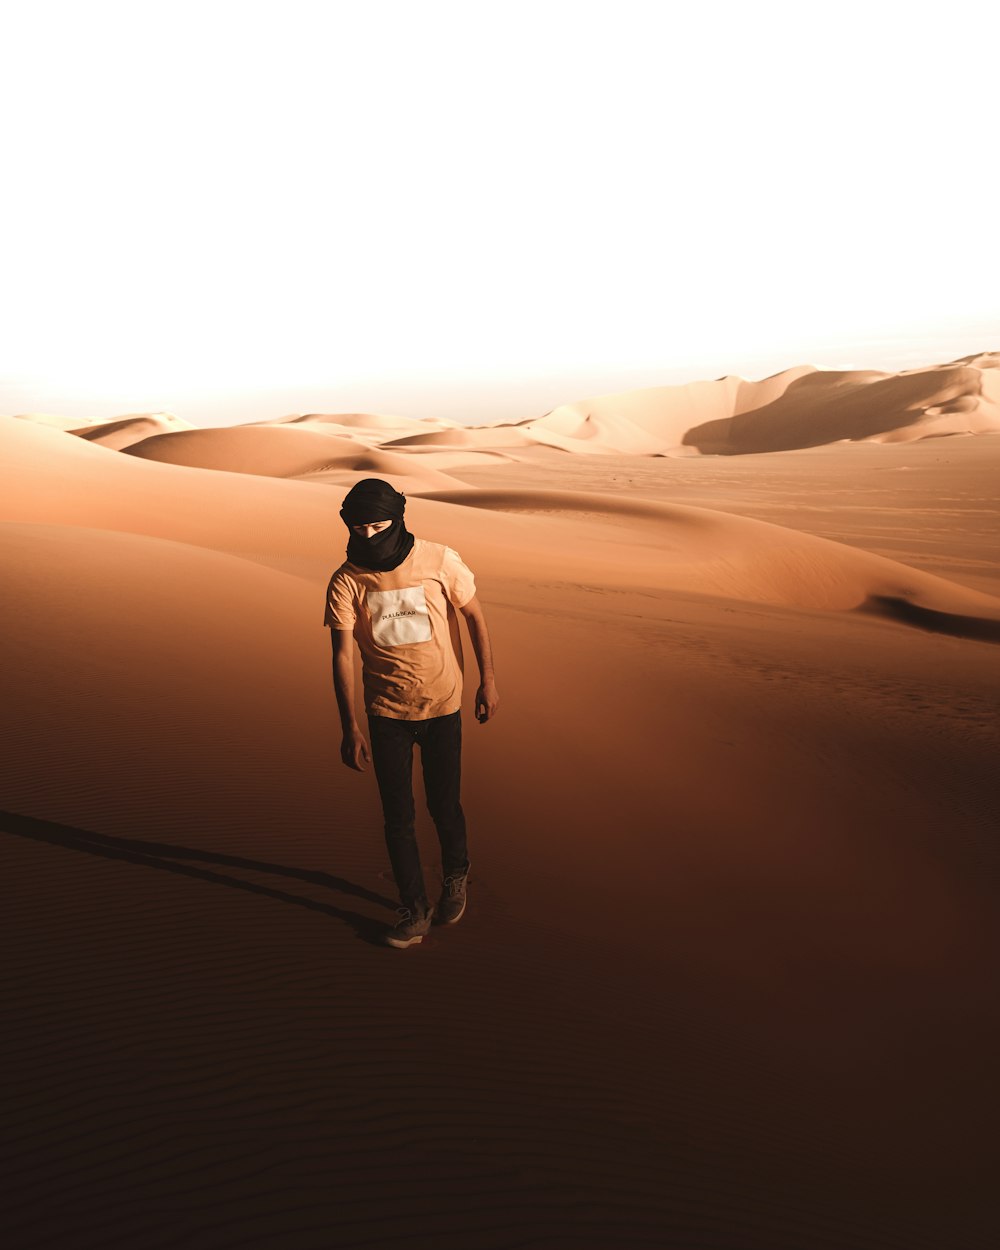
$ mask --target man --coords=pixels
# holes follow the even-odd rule
[[[360,480],[347,495],[340,514],[350,532],[346,561],[333,575],[328,586],[324,624],[331,627],[334,683],[343,729],[341,756],[345,765],[362,772],[372,760],[382,802],[386,843],[401,902],[399,921],[383,938],[390,947],[403,948],[421,942],[435,919],[444,925],[458,922],[466,907],[469,865],[465,820],[460,798],[461,714],[463,655],[456,609],[465,618],[481,673],[475,712],[481,724],[495,715],[498,705],[490,643],[472,572],[450,547],[414,538],[404,524],[405,496],[378,478]],[[419,743],[427,803],[436,828],[442,851],[443,889],[435,910],[429,905],[414,829],[415,814],[412,787],[413,744]],[[364,699],[371,741],[371,752],[355,717],[352,634],[362,655]]]

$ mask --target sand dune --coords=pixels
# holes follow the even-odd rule
[[[378,437],[385,438],[406,432],[419,432],[429,428],[433,430],[459,428],[457,423],[441,418],[410,418],[385,414],[335,413],[289,414],[283,417],[248,423],[255,426],[266,425],[301,424],[321,427],[333,425],[353,430],[367,438],[371,432],[378,432]]]
[[[152,422],[158,436],[187,426],[168,414],[150,414],[74,429],[78,434],[122,448],[132,442],[134,454],[165,461],[267,475],[292,476],[342,467],[339,462],[325,462],[322,445],[284,443],[258,431],[277,430],[316,433],[399,454],[429,451],[483,453],[498,451],[518,459],[518,453],[546,447],[584,455],[638,455],[661,456],[761,454],[852,441],[902,442],[951,435],[1000,430],[1000,353],[981,353],[947,364],[888,375],[870,370],[837,371],[798,366],[757,382],[729,376],[717,380],[607,394],[559,406],[540,417],[485,426],[464,426],[450,420],[361,413],[300,413],[213,431],[186,429],[197,437],[173,446],[142,437],[150,432],[141,422]],[[56,417],[39,416],[28,419],[66,429],[73,426]],[[453,458],[436,464],[425,460],[425,467],[446,469],[460,463]]]
[[[498,448],[482,448],[455,449],[417,446],[395,449],[401,455],[447,473],[457,469],[484,467],[494,467],[499,463],[517,463],[520,458]],[[453,478],[453,485],[458,480]],[[428,488],[433,489],[428,481]]]
[[[133,414],[85,426],[73,428],[71,432],[77,436],[119,451],[155,435],[197,429],[193,425],[169,413]]]
[[[604,450],[598,447],[588,448],[547,428],[528,430],[517,425],[505,424],[479,427],[461,426],[456,423],[427,419],[405,422],[400,418],[352,416],[325,416],[320,418],[281,418],[280,423],[295,421],[305,423],[315,421],[325,429],[344,429],[360,441],[394,452],[424,452],[436,448],[449,451],[460,449],[470,452],[485,453],[515,449],[552,446],[564,450]],[[280,422],[259,422],[258,425],[276,424]]]
[[[713,511],[591,492],[462,489],[448,476],[429,470],[420,496],[410,499],[413,521],[431,535],[457,529],[466,553],[513,577],[523,570],[565,582],[681,591],[746,601],[845,611],[870,602],[899,600],[944,614],[990,621],[1000,618],[1000,600],[886,559],[779,526]],[[128,518],[121,508],[123,494],[148,503],[158,497],[156,533],[234,551],[246,547],[242,518],[219,530],[210,502],[221,488],[217,480],[199,478],[199,469],[189,464],[183,486],[169,472],[149,475],[149,466],[128,455],[80,461],[58,433],[32,431],[11,442],[8,464],[17,462],[20,491],[11,496],[8,515],[106,525],[108,517]],[[39,493],[31,475],[50,472],[57,457],[64,462],[63,473],[79,472],[81,483],[92,474],[94,483],[56,510],[49,501],[31,504]],[[352,448],[341,471],[345,484],[364,475],[394,476],[389,453],[358,456]],[[312,510],[331,510],[331,543],[339,536],[338,499],[332,479],[325,479]],[[277,443],[282,452],[290,441],[258,428],[248,442],[253,457]],[[201,496],[203,513],[191,520],[183,516],[195,495]],[[294,558],[294,541],[286,537],[276,547],[281,554]],[[162,435],[162,444],[185,444],[188,435]],[[308,442],[337,443],[336,439],[321,434]]]
[[[295,428],[354,440],[367,447],[401,452],[424,448],[515,451],[545,446],[586,455],[756,454],[858,440],[900,441],[1000,430],[1000,353],[975,353],[950,363],[891,374],[870,370],[834,371],[799,365],[757,382],[729,376],[715,380],[607,394],[561,405],[542,416],[484,426],[466,426],[452,420],[363,413],[299,413],[240,425],[230,448],[215,436],[198,454],[186,446],[183,454],[208,467],[228,467],[220,462],[253,463],[258,455],[273,456],[280,475],[287,458],[276,442],[253,452],[248,430]],[[130,427],[136,435],[185,431],[204,433],[168,413],[138,414],[87,424],[47,414],[29,414],[19,419],[45,424],[122,448]],[[171,460],[174,454],[152,445],[140,454]]]
[[[976,433],[1000,429],[1000,408],[983,392],[983,371],[977,368],[951,366],[873,379],[867,376],[810,374],[790,384],[779,398],[763,407],[688,430],[683,441],[703,452],[718,454],[779,451],[849,440],[902,441],[953,434]]]
[[[409,429],[413,430],[462,428],[455,422],[445,418],[434,417],[422,418],[411,418],[395,415],[347,414],[306,414],[302,419],[308,421],[329,421],[364,428],[376,428],[384,430],[394,430]]]
[[[507,445],[514,446],[529,445],[531,441],[529,437],[516,431],[510,431],[500,435],[493,426],[484,429],[466,428],[409,435],[383,442],[383,447],[395,449],[436,447],[472,449],[484,446],[497,447],[500,439],[507,439]]]
[[[367,449],[350,439],[297,427],[235,426],[230,428],[194,430],[180,434],[158,434],[131,445],[127,454],[166,463],[270,476],[292,476],[335,466]]]
[[[194,425],[168,412],[138,413],[105,418],[95,422],[44,414],[22,414],[17,419],[23,420],[73,433],[78,436],[117,449],[153,434],[196,429]]]
[[[396,488],[409,495],[429,489],[448,488],[456,482],[445,470],[454,458],[445,453],[432,456],[405,456],[377,450],[321,471],[313,471],[303,476],[316,481],[321,480],[332,485],[346,485],[347,490],[360,477],[372,476],[392,479]],[[460,463],[468,463],[471,458],[467,455],[460,458]]]
[[[718,596],[748,602],[779,604],[835,611],[880,605],[895,613],[900,603],[937,612],[941,628],[953,616],[954,632],[961,635],[975,618],[977,636],[1000,638],[1000,599],[868,553],[779,526],[707,510],[576,491],[508,491],[481,489],[424,494],[423,499],[532,518],[515,532],[508,522],[493,520],[480,527],[463,518],[462,531],[480,551],[486,535],[494,535],[493,560],[501,559],[504,548],[515,548],[522,559],[527,548],[547,573],[560,566],[566,578],[582,578],[611,587],[645,587]]]
[[[160,462],[125,453],[116,455],[83,440],[64,437],[60,431],[0,418],[8,480],[0,502],[0,519],[135,532],[236,554],[292,572],[341,559],[345,531],[339,517],[339,498],[328,486],[277,476],[219,471]],[[429,470],[426,477],[437,485],[454,486],[454,480]],[[358,473],[346,472],[347,481],[357,480]]]
[[[640,1246],[729,1250],[993,1250],[995,1214],[989,1099],[1000,1033],[993,1008],[1000,626],[998,433],[960,440],[922,435],[988,417],[999,373],[991,356],[889,378],[794,369],[758,384],[729,379],[566,406],[533,422],[469,431],[317,416],[222,430],[164,431],[121,449],[48,420],[1,418],[0,566],[7,591],[0,687],[0,825],[6,925],[7,1221],[20,1246],[276,1247],[437,1245],[473,1250]],[[374,778],[342,767],[322,594],[347,542],[338,507],[349,484],[371,474],[407,488],[410,529],[456,548],[474,569],[496,651],[501,712],[485,727],[474,723],[475,661],[466,653],[463,782],[472,860],[469,912],[460,925],[400,954],[376,945],[395,905]],[[731,448],[788,443],[797,411],[803,438],[849,432],[816,450],[703,457],[680,440],[699,425]],[[433,827],[419,802],[418,835],[431,886],[440,863]]]
[[[75,419],[51,414],[34,413],[30,414],[17,414],[15,419],[65,431],[71,431],[82,427],[86,427],[88,423]]]
[[[372,451],[363,443],[350,438],[297,425],[285,426],[254,425],[154,435],[123,449],[129,455],[187,467],[286,478],[332,473],[359,476],[401,476],[412,486],[447,485],[450,479],[429,464],[413,465],[388,452]]]
[[[504,450],[516,457],[519,450],[547,447],[584,455],[725,455],[756,454],[859,440],[898,442],[1000,429],[1000,355],[983,353],[952,363],[889,375],[871,370],[837,371],[798,366],[757,382],[729,376],[717,380],[607,394],[559,406],[544,415],[512,423],[462,428],[457,423],[354,414],[285,417],[278,421],[340,425],[374,445],[401,451],[419,448]]]
[[[788,450],[847,440],[874,439],[897,441],[1000,429],[996,364],[994,356],[987,354],[970,360],[888,376],[871,371],[821,371],[805,367],[788,370],[757,383],[735,378],[602,396],[557,408],[545,416],[520,423],[518,428],[567,449],[635,454],[675,454],[686,447],[704,454],[744,454]]]
[[[646,454],[680,450],[686,432],[695,425],[764,405],[782,393],[794,380],[815,370],[805,366],[784,371],[760,382],[749,382],[737,377],[725,377],[719,380],[609,394],[558,407],[544,416],[519,423],[519,428],[534,436],[554,438],[567,450],[581,444],[592,450]]]

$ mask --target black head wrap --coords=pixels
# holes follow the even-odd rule
[[[368,478],[357,482],[345,498],[340,514],[348,528],[356,525],[391,519],[392,525],[368,539],[351,531],[347,549],[348,560],[361,567],[377,571],[388,571],[395,568],[409,555],[414,543],[414,536],[406,529],[404,521],[405,496],[380,479]]]

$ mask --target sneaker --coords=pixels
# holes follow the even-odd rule
[[[396,909],[400,918],[394,927],[388,928],[384,936],[384,944],[398,948],[404,948],[420,942],[430,929],[433,913],[429,908],[422,914],[404,906]]]
[[[435,921],[440,924],[452,924],[458,921],[464,913],[467,901],[467,892],[468,870],[463,873],[453,874],[444,879],[442,893],[439,901],[435,910]]]

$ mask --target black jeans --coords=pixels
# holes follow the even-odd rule
[[[428,902],[414,827],[415,809],[412,785],[412,759],[414,743],[421,745],[421,763],[428,809],[434,821],[441,847],[443,876],[468,871],[465,818],[460,801],[461,711],[452,714],[421,720],[402,720],[368,714],[373,763],[383,807],[386,844],[401,903],[415,912],[427,910]]]

